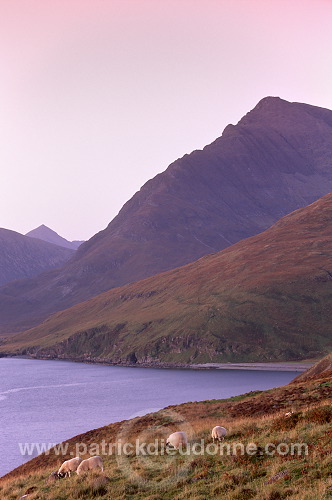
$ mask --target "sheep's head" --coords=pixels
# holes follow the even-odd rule
[[[62,474],[57,471],[55,471],[51,473],[48,479],[48,482],[52,482],[51,481],[62,479],[60,478],[65,477]]]

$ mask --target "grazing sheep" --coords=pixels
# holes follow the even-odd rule
[[[82,461],[79,465],[76,471],[78,475],[79,475],[90,470],[95,470],[99,468],[100,467],[102,472],[104,471],[103,464],[102,460],[100,456],[94,456]]]
[[[187,444],[187,436],[185,432],[175,432],[171,434],[170,434],[166,441],[166,446],[172,445],[174,448],[179,449],[182,445],[186,446]]]
[[[227,430],[224,427],[220,426],[216,426],[212,429],[212,433],[211,433],[213,441],[213,443],[215,439],[222,441],[226,435],[227,434]]]
[[[68,460],[64,462],[63,463],[57,472],[59,478],[63,478],[67,476],[71,477],[70,476],[70,473],[76,471],[82,460],[81,458],[77,456],[77,457]]]

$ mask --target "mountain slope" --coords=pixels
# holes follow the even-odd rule
[[[164,172],[148,182],[125,205],[108,227],[80,246],[72,260],[60,270],[31,281],[0,288],[0,332],[18,331],[34,324],[51,313],[87,299],[101,292],[193,261],[206,254],[218,251],[242,239],[264,230],[282,216],[313,201],[332,190],[332,111],[304,104],[292,103],[271,97],[264,99],[235,126],[229,125],[221,137],[201,151],[196,151],[176,161]]]
[[[59,267],[69,260],[72,256],[74,252],[70,250],[39,240],[33,238],[29,238],[11,230],[0,228],[0,283],[1,285],[11,281],[34,276],[52,268]]]
[[[57,233],[48,227],[43,224],[42,225],[26,233],[26,236],[39,239],[62,247],[69,248],[75,251],[84,241],[69,241],[62,237]]]
[[[332,350],[332,193],[307,207],[298,210],[283,218],[263,233],[242,241],[220,252],[206,256],[193,263],[102,294],[88,301],[51,316],[39,326],[9,339],[0,349],[4,353],[36,354],[40,356],[102,361],[124,364],[174,364],[189,363],[292,360],[319,357]]]
[[[324,378],[325,377],[332,377],[332,353],[330,353],[307,370],[303,373],[298,376],[294,379],[294,382],[299,382],[311,380]]]

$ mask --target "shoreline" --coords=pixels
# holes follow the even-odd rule
[[[237,369],[245,370],[270,371],[290,371],[303,372],[313,366],[314,362],[297,362],[272,362],[260,363],[256,362],[250,363],[214,363],[191,365],[192,368],[202,369],[217,369],[221,370],[226,369],[232,370]]]
[[[148,368],[161,369],[180,369],[203,370],[233,370],[256,371],[278,371],[283,372],[288,371],[301,373],[313,366],[317,360],[310,361],[306,360],[300,361],[263,362],[246,362],[232,363],[234,362],[218,363],[176,364],[166,363],[139,363],[134,364],[126,363],[116,363],[103,359],[89,358],[91,359],[85,358],[47,357],[42,357],[27,355],[23,355],[19,356],[4,356],[4,358],[31,359],[58,361],[63,361],[88,364],[98,364],[117,367]]]

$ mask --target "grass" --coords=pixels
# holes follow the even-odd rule
[[[267,391],[247,394],[240,397],[172,406],[158,412],[94,430],[68,441],[69,449],[73,450],[76,442],[85,443],[89,451],[94,444],[122,442],[135,443],[137,439],[150,445],[155,453],[146,457],[132,448],[120,456],[113,454],[102,454],[105,467],[104,474],[91,473],[85,476],[76,476],[49,483],[48,477],[66,457],[57,456],[52,450],[49,455],[39,456],[15,470],[0,480],[0,498],[15,500],[30,490],[29,500],[105,499],[156,500],[160,499],[201,500],[208,498],[222,498],[226,500],[243,500],[253,498],[260,500],[275,500],[289,498],[293,500],[315,500],[332,498],[332,435],[331,378],[292,383],[287,386]],[[187,454],[166,455],[163,445],[165,437],[174,430],[185,430],[189,437],[190,448]],[[211,446],[210,432],[214,425],[224,425],[229,432],[224,442],[216,445],[217,454],[200,453],[202,440]],[[242,453],[243,447],[247,447],[254,442],[257,448],[251,453]],[[273,454],[268,452],[273,446],[281,452]],[[287,411],[293,412],[289,418],[284,415]]]

